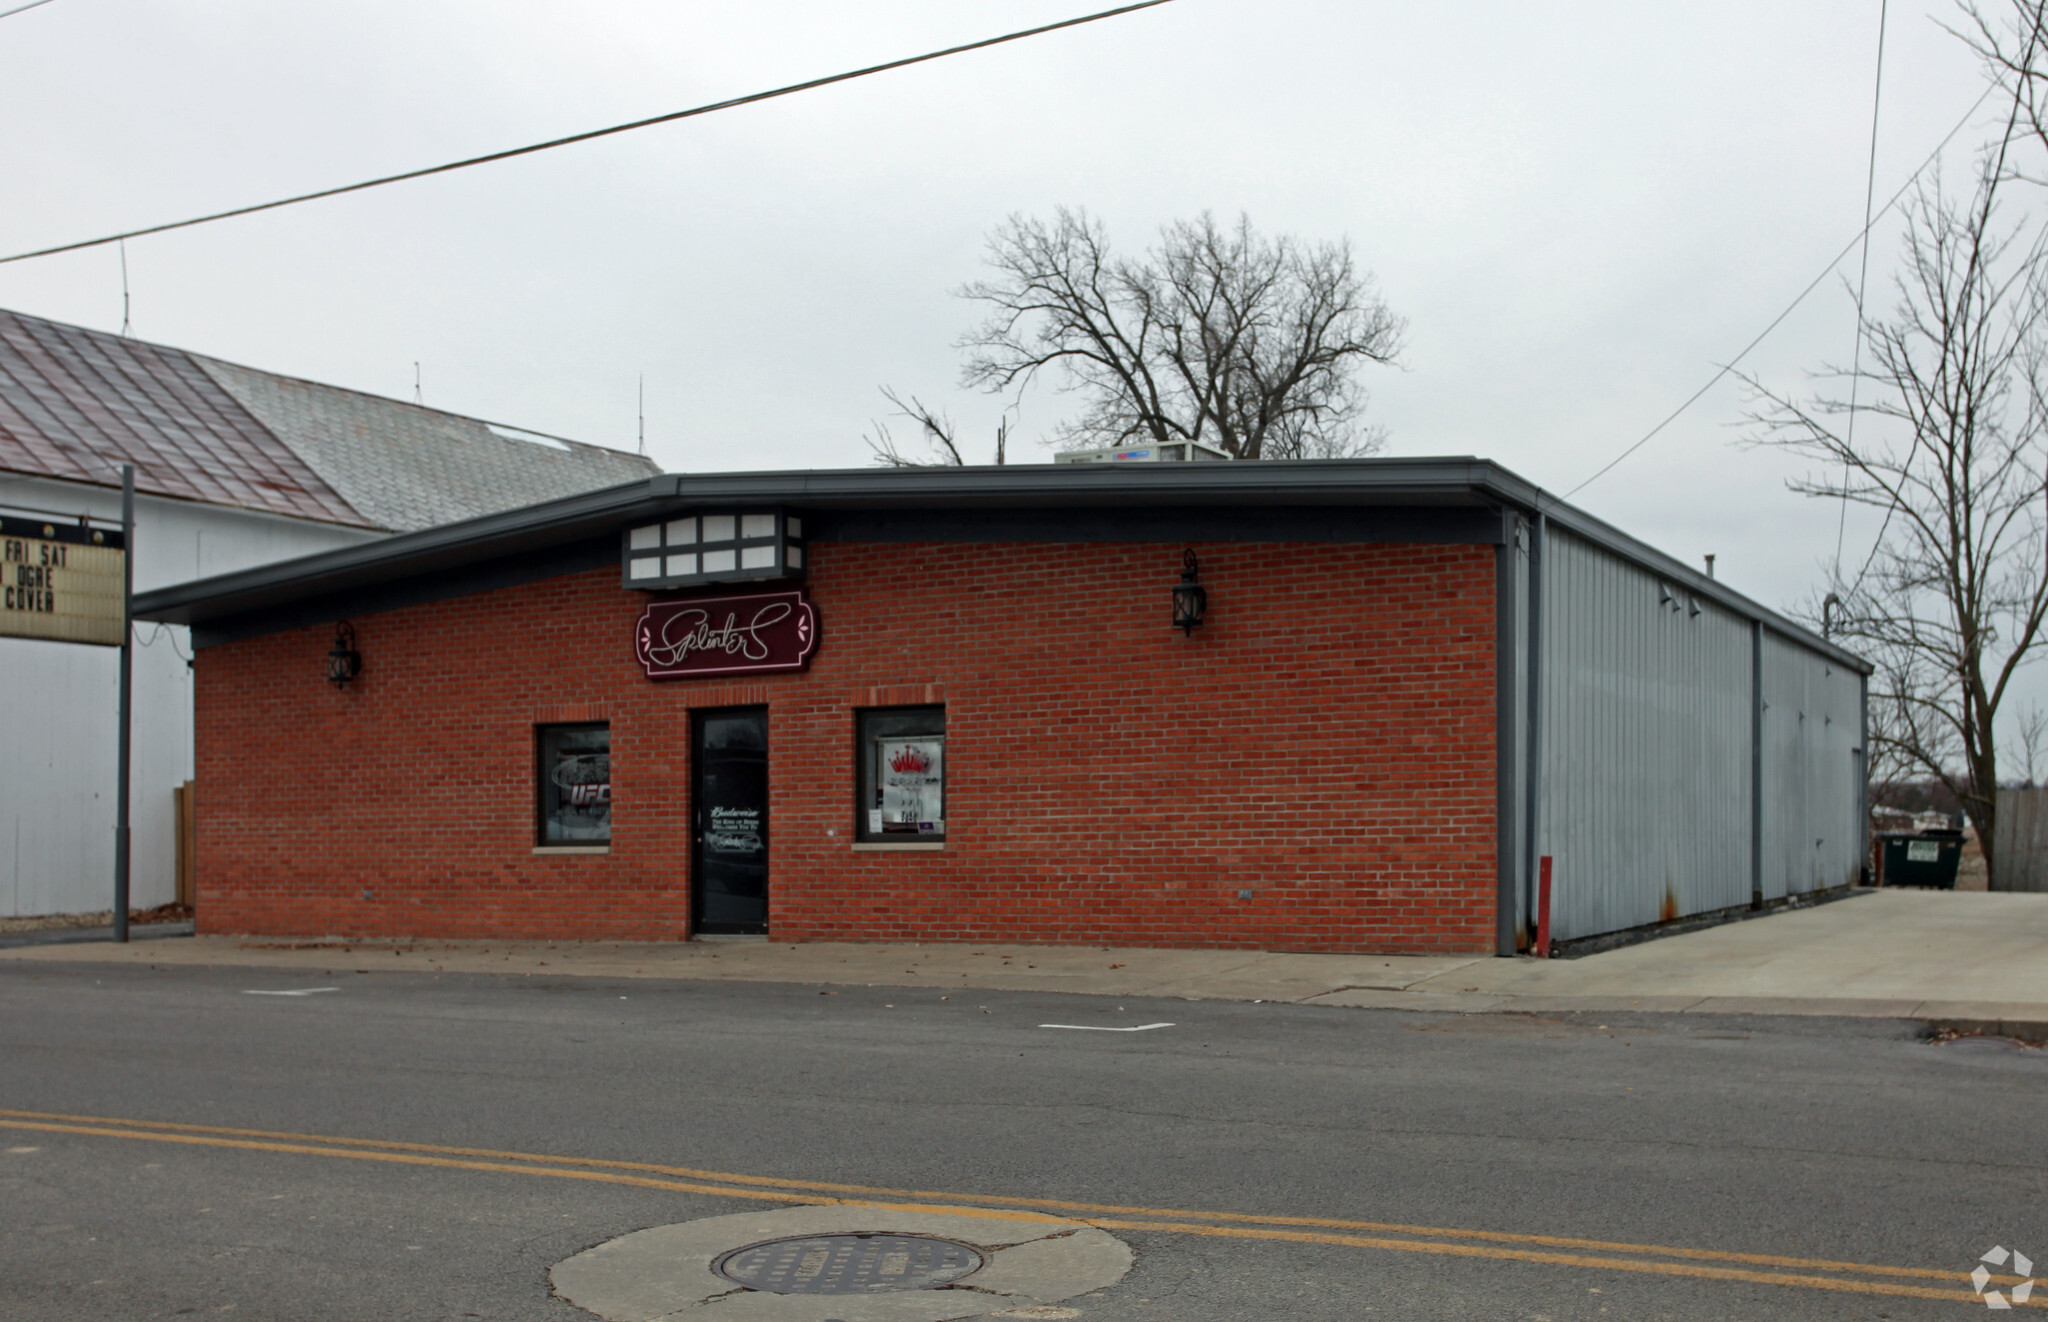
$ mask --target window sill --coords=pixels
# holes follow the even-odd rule
[[[855,842],[851,844],[851,849],[857,852],[931,852],[942,851],[947,847],[944,841],[884,842]]]
[[[556,855],[576,856],[581,855],[608,855],[611,851],[609,845],[585,846],[576,846],[558,845],[556,846],[537,846],[532,849],[532,854],[537,856]]]

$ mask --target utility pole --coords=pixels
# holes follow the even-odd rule
[[[114,899],[114,940],[123,943],[129,940],[130,877],[130,790],[132,669],[133,654],[132,601],[134,550],[134,465],[123,464],[121,504],[123,583],[122,635],[119,654],[119,674]]]

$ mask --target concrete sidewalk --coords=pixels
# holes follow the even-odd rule
[[[343,970],[667,978],[1026,991],[1291,1002],[1331,1006],[1470,1012],[1638,1012],[1812,1015],[1898,1018],[2032,1038],[2048,1037],[2048,896],[1885,890],[1822,906],[1737,923],[1572,960],[1293,954],[1255,951],[958,944],[781,943],[727,939],[680,943],[553,943],[481,941],[381,941],[204,936],[123,946],[84,943],[0,949],[0,960],[248,967],[306,978]]]

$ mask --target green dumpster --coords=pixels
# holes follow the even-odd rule
[[[1882,884],[1889,886],[1912,886],[1954,890],[1963,842],[1959,831],[1927,831],[1913,833],[1887,833],[1882,836]]]

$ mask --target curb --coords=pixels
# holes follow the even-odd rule
[[[365,940],[336,951],[325,943],[277,942],[278,949],[221,949],[216,938],[180,941],[187,923],[134,929],[135,944],[114,946],[106,929],[74,929],[0,937],[0,960],[17,961],[226,968],[325,969],[484,977],[637,979],[725,986],[740,984],[888,988],[906,991],[965,991],[1273,1004],[1455,1015],[1638,1014],[1694,1018],[1716,1015],[1790,1019],[1885,1020],[1925,1030],[2048,1041],[2048,1001],[1957,996],[1825,997],[1652,992],[1440,991],[1366,983],[1325,982],[1289,965],[1264,978],[1236,970],[1131,970],[1132,981],[1101,979],[1079,987],[1068,970],[1029,973],[1028,952],[972,970],[903,979],[885,964],[799,963],[773,970],[726,968],[707,959],[663,967],[664,949],[581,952],[574,948],[507,949],[486,967],[443,958],[444,952]],[[585,962],[578,953],[603,953],[604,960]]]
[[[1957,1034],[2012,1038],[2032,1042],[2048,1041],[2048,1018],[2036,1019],[2001,1019],[1941,1016],[1925,1016],[1918,1018],[1934,1032],[1952,1032]]]
[[[24,947],[102,942],[114,945],[112,926],[87,928],[48,928],[0,934],[0,949]],[[130,925],[130,941],[194,936],[194,923],[190,920],[173,922]]]

